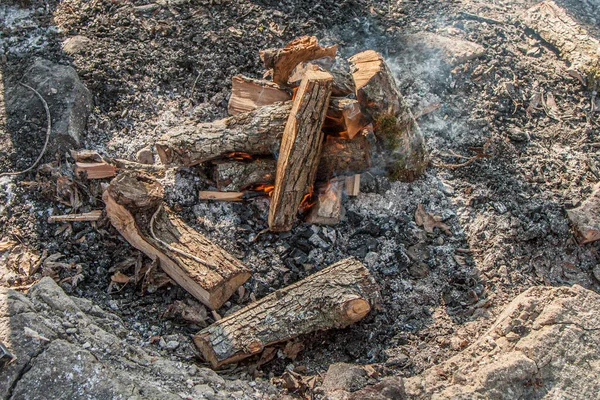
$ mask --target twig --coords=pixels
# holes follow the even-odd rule
[[[46,151],[49,141],[51,133],[51,117],[49,109],[47,103],[38,91],[33,88],[25,83],[18,82],[23,86],[29,89],[34,92],[36,96],[40,99],[44,107],[46,113],[47,119],[47,128],[46,139],[42,150],[38,157],[32,165],[28,168],[22,171],[16,172],[8,172],[0,173],[0,177],[20,175],[28,172],[32,170],[40,161],[44,155]]]
[[[150,223],[150,233],[152,238],[171,251],[193,260],[199,263],[215,268],[217,268],[217,266],[206,261],[200,258],[193,255],[189,254],[170,245],[157,237],[154,232],[154,223],[157,215],[162,209],[162,203],[154,213],[151,218]]]

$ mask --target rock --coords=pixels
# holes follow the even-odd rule
[[[78,35],[66,39],[63,43],[62,46],[64,52],[69,55],[74,55],[79,53],[83,53],[88,51],[92,45],[92,41],[88,38],[82,35]]]
[[[595,241],[600,239],[600,184],[597,184],[591,196],[582,203],[580,207],[571,210],[567,210],[568,217],[577,232],[580,244],[583,244]]]
[[[178,348],[179,346],[180,345],[178,341],[173,341],[175,340],[167,342],[165,346],[164,347],[168,350],[174,350]]]
[[[348,398],[348,400],[403,400],[407,399],[402,378],[398,377],[390,377],[382,379],[382,381],[374,385],[367,386],[361,390],[351,394]]]
[[[55,64],[46,60],[38,59],[24,74],[22,81],[39,92],[48,105],[52,120],[51,138],[48,146],[47,155],[58,151],[62,153],[80,146],[81,138],[86,130],[87,122],[92,106],[92,98],[90,93],[80,81],[76,71],[72,67]],[[22,121],[35,116],[46,125],[46,116],[43,106],[38,97],[27,88],[20,85],[16,85],[7,90],[6,99],[7,115],[11,115],[15,121]],[[45,140],[46,130],[40,132]]]
[[[585,398],[600,392],[600,382],[597,378],[600,374],[600,316],[597,311],[600,306],[600,295],[577,285],[570,287],[532,287],[513,300],[495,322],[490,330],[469,347],[447,361],[405,381],[406,394],[411,398],[445,399],[450,398],[484,398],[503,399],[528,398]]]
[[[477,43],[459,39],[447,37],[428,32],[418,32],[420,33],[405,35],[403,38],[409,47],[423,51],[423,49],[428,49],[438,53],[442,61],[450,66],[456,66],[477,58],[485,54],[485,48]]]
[[[193,377],[196,392],[206,393],[192,398],[204,398],[218,391],[220,398],[252,398],[253,389],[244,382],[229,388],[226,381],[211,370],[197,366],[192,362],[175,361],[159,356],[149,348],[130,345],[127,340],[121,339],[113,333],[125,329],[119,318],[94,306],[88,301],[67,296],[51,278],[45,277],[32,287],[26,296],[15,291],[0,287],[0,341],[15,359],[2,368],[0,375],[0,399],[131,399],[170,400],[181,399],[182,383]],[[76,335],[58,335],[67,326],[78,331]],[[263,381],[261,391],[272,392],[276,389]],[[142,343],[142,339],[133,332],[129,332],[133,342]],[[233,394],[241,390],[242,397]],[[171,340],[166,344],[175,347],[171,342],[179,342]]]
[[[328,394],[335,391],[341,390],[349,392],[357,391],[366,385],[368,377],[366,371],[361,367],[356,365],[345,363],[336,363],[331,365],[330,365],[325,378],[321,387]]]
[[[150,165],[154,164],[154,155],[152,151],[149,147],[147,147],[142,149],[137,152],[136,157],[137,162]]]

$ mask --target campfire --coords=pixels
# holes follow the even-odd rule
[[[171,129],[155,145],[164,166],[189,166],[202,164],[211,171],[216,190],[199,192],[199,199],[209,201],[250,201],[256,198],[269,198],[268,230],[283,233],[292,229],[298,217],[311,224],[337,224],[344,214],[343,195],[355,196],[359,193],[361,173],[374,168],[387,172],[392,179],[413,180],[424,171],[427,159],[423,137],[382,56],[369,49],[346,60],[336,57],[337,46],[321,47],[315,37],[300,37],[281,49],[270,49],[259,52],[271,80],[233,76],[228,118],[208,123],[183,125]],[[204,357],[216,368],[261,352],[267,347],[313,331],[346,326],[363,318],[378,301],[379,289],[368,270],[357,260],[350,258],[339,262],[245,307],[198,333],[194,340]],[[171,278],[208,307],[218,309],[251,275],[251,270],[236,258],[185,223],[164,203],[163,187],[152,175],[152,169],[139,170],[121,161],[118,168],[130,170],[120,173],[106,188],[103,196],[110,221],[132,245],[153,259],[158,259],[162,268]],[[117,174],[110,161],[83,154],[78,157],[78,172],[88,172],[89,179]]]

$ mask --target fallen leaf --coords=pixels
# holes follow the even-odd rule
[[[427,233],[432,233],[436,227],[444,231],[447,235],[451,236],[452,234],[448,225],[444,224],[441,220],[441,216],[435,216],[426,212],[422,204],[419,204],[415,213],[415,221],[418,226],[422,226]]]
[[[111,276],[111,281],[117,283],[125,284],[129,282],[131,278],[119,271],[118,271]]]
[[[304,348],[305,347],[303,342],[299,341],[289,341],[291,342],[287,342],[282,352],[286,355],[285,356],[293,360],[295,360],[298,355]]]

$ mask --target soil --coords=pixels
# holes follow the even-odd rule
[[[533,285],[578,285],[599,292],[600,285],[591,271],[598,265],[598,243],[578,245],[569,226],[566,210],[581,204],[599,180],[600,113],[590,111],[594,95],[566,73],[566,66],[556,52],[520,23],[517,16],[532,5],[533,1],[386,2],[366,0],[293,1],[161,0],[144,9],[145,1],[74,0],[8,2],[0,4],[0,93],[15,85],[37,57],[72,66],[93,95],[94,105],[82,146],[112,157],[135,159],[136,152],[154,143],[168,128],[185,120],[208,121],[225,116],[232,75],[262,76],[259,49],[279,47],[299,35],[316,35],[323,44],[337,43],[343,57],[370,48],[382,53],[392,68],[398,84],[416,114],[437,101],[442,107],[418,119],[433,159],[425,175],[413,183],[392,182],[377,174],[364,174],[359,197],[343,199],[347,214],[338,226],[321,227],[298,224],[291,232],[258,234],[266,227],[268,200],[236,204],[199,202],[197,192],[212,187],[201,166],[168,171],[163,178],[168,201],[189,224],[234,254],[254,271],[242,297],[236,295],[218,311],[221,316],[345,257],[354,256],[365,263],[381,285],[382,299],[379,309],[358,324],[343,330],[322,332],[303,339],[306,348],[292,361],[280,351],[275,360],[260,367],[259,375],[278,376],[292,366],[305,366],[307,376],[325,372],[334,361],[379,365],[387,375],[412,376],[451,357],[477,339],[511,300]],[[132,276],[135,259],[150,264],[124,241],[105,219],[96,224],[74,223],[69,227],[47,223],[48,215],[69,213],[75,208],[56,198],[56,175],[67,174],[73,160],[66,154],[47,154],[43,162],[54,164],[16,178],[0,178],[0,238],[15,240],[38,254],[62,254],[66,267],[42,270],[28,280],[14,271],[2,278],[5,286],[20,286],[52,272],[68,294],[86,298],[120,316],[129,329],[138,331],[145,340],[174,335],[185,341],[216,316],[207,311],[206,321],[192,324],[168,313],[178,301],[201,307],[177,285],[143,287],[130,284],[109,293],[111,268],[133,259],[125,273]],[[45,119],[43,113],[24,121],[4,113],[4,96],[0,94],[0,172],[24,169],[37,157],[44,141]],[[402,35],[425,31],[470,41],[485,46],[485,55],[457,66],[446,65],[435,52],[410,48]],[[557,1],[592,34],[600,38],[597,1]],[[100,184],[74,178],[82,202],[77,212],[101,208]],[[449,226],[452,236],[437,228],[431,235],[416,225],[414,215],[419,203]],[[540,91],[554,94],[558,109],[529,108],[531,96]],[[61,49],[63,41],[78,34],[89,38],[82,50],[70,56]],[[253,379],[253,359],[226,371],[244,379]],[[170,356],[188,360],[198,358],[191,345],[178,347]],[[478,153],[472,149],[485,147],[486,155],[465,166],[452,168]],[[80,274],[82,279],[65,279]]]

